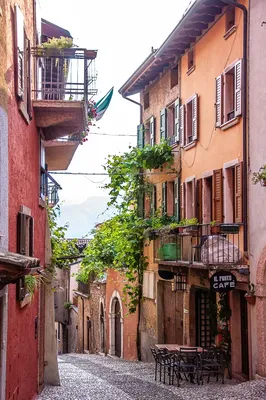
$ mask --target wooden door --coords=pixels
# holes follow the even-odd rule
[[[121,357],[121,312],[120,305],[118,299],[116,299],[115,302],[115,354],[117,357]]]
[[[196,346],[205,347],[210,347],[213,341],[211,329],[211,323],[214,323],[211,320],[211,303],[215,303],[216,301],[215,297],[215,293],[208,290],[204,290],[198,289],[195,294],[196,296],[195,300],[196,310]]]
[[[247,306],[247,302],[244,296],[246,292],[241,290],[240,293],[240,302],[241,324],[241,341],[242,363],[242,373],[249,377],[249,363],[248,344],[248,317]]]
[[[163,282],[163,310],[164,332],[164,343],[173,344],[183,344],[183,292],[178,291],[174,292],[172,290],[172,286],[171,282]]]

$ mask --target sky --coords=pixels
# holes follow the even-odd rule
[[[158,48],[177,24],[191,0],[166,0],[159,2],[152,0],[136,0],[132,1],[118,0],[103,0],[99,1],[81,0],[41,0],[41,9],[42,17],[70,31],[76,45],[90,49],[97,49],[96,68],[98,72],[97,84],[98,94],[95,99],[99,99],[105,95],[110,88],[114,86],[115,92],[111,103],[103,118],[97,124],[93,132],[109,134],[130,135],[135,135],[137,125],[139,121],[139,107],[122,98],[117,91],[150,53],[152,47]],[[136,136],[126,137],[121,137],[97,135],[90,135],[88,141],[78,148],[70,165],[68,171],[77,172],[103,172],[103,165],[108,154],[115,154],[126,151],[129,145],[136,145]],[[86,199],[92,196],[103,196],[107,195],[101,188],[105,177],[101,176],[87,177],[53,175],[63,188],[60,192],[60,199],[66,205],[83,203]],[[139,100],[137,95],[134,99]]]

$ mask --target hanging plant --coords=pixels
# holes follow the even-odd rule
[[[91,125],[91,121],[95,119],[96,119],[97,115],[96,102],[92,100],[93,101],[89,101],[87,107],[88,105],[88,119],[89,125]]]
[[[33,298],[34,293],[37,288],[38,288],[39,284],[39,278],[37,276],[31,275],[26,275],[25,278],[25,284],[26,292],[31,296],[29,297]]]
[[[266,164],[260,168],[259,172],[254,172],[253,174],[252,183],[255,184],[259,183],[263,186],[266,186]]]

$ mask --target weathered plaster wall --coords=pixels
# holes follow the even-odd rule
[[[249,49],[250,53],[249,62],[249,158],[250,162],[249,169],[249,217],[250,265],[251,273],[250,278],[252,283],[256,284],[256,291],[257,297],[255,306],[250,306],[250,311],[252,331],[253,365],[253,375],[256,373],[262,376],[266,377],[266,325],[265,321],[266,301],[266,281],[265,268],[266,252],[265,248],[266,244],[266,217],[265,213],[266,191],[260,184],[254,185],[251,182],[253,172],[258,172],[261,166],[266,163],[265,153],[266,153],[265,128],[266,115],[265,102],[265,74],[266,48],[261,44],[265,42],[266,29],[266,25],[261,23],[266,20],[266,15],[265,2],[262,0],[250,0],[250,30]]]
[[[72,306],[69,312],[69,316],[68,335],[68,352],[71,353],[76,353],[77,351],[78,328],[78,308],[74,306]]]

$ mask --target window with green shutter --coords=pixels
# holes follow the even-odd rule
[[[180,219],[180,178],[176,178],[175,180],[174,187],[174,213],[176,218],[179,223]]]
[[[161,110],[160,115],[160,137],[161,141],[166,140],[167,136],[167,109],[165,108]]]
[[[139,148],[143,148],[144,146],[144,126],[145,125],[141,124],[137,126],[137,147]]]

